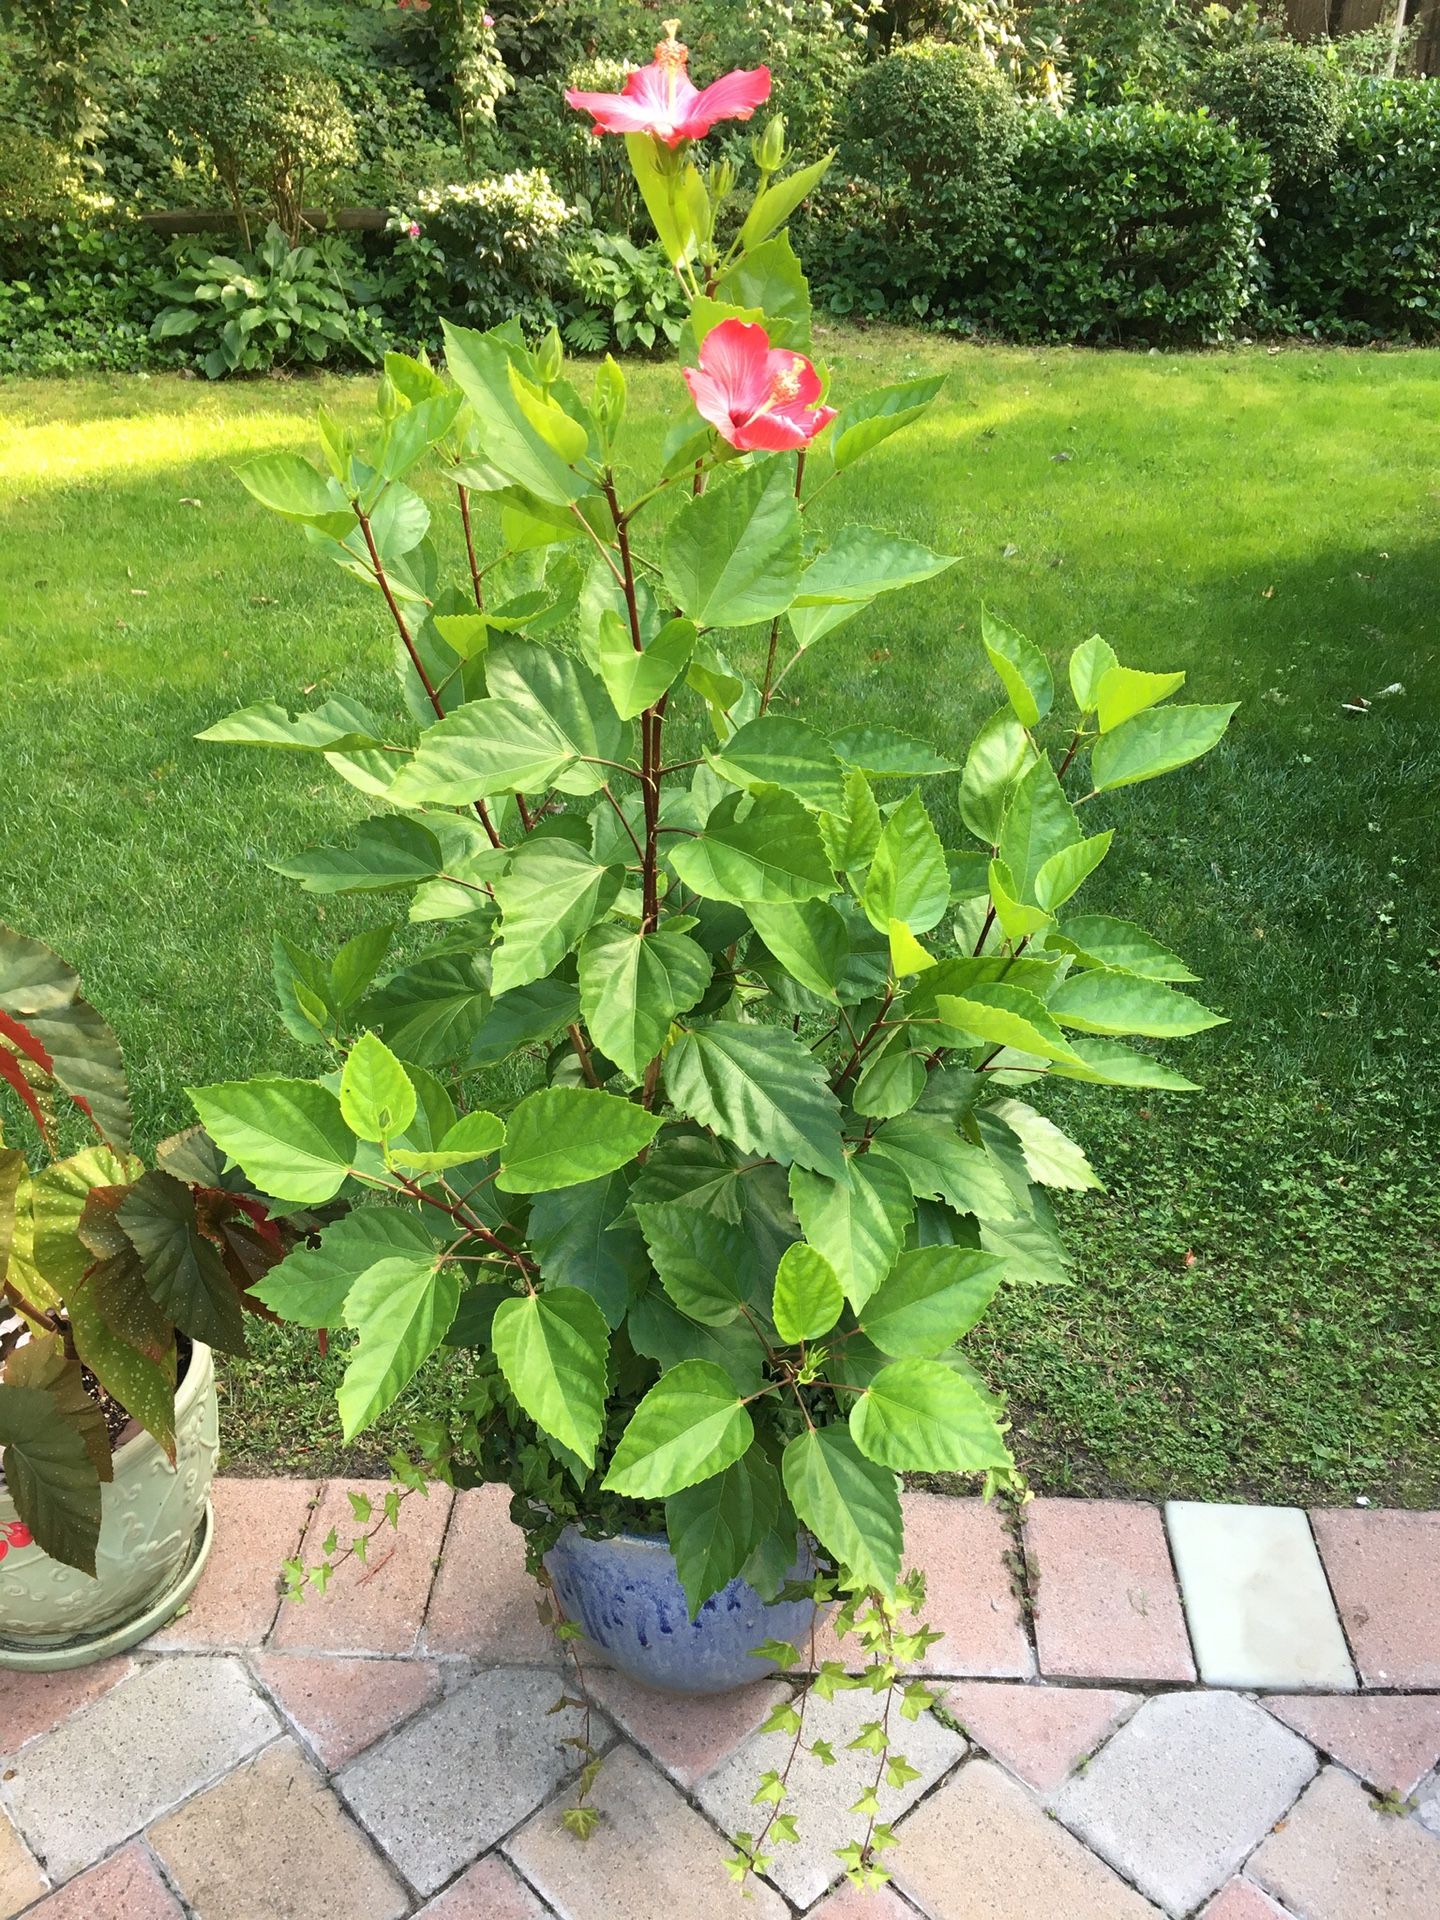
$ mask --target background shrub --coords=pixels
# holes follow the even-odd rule
[[[257,205],[274,218],[292,245],[298,240],[307,192],[313,198],[325,177],[358,157],[354,123],[335,82],[317,63],[271,32],[231,31],[197,43],[171,60],[161,94],[172,125],[192,137],[206,156],[236,215],[247,249],[251,238],[247,207]]]
[[[150,334],[157,341],[182,341],[200,369],[211,379],[234,373],[260,373],[330,360],[375,362],[381,355],[378,324],[365,305],[368,288],[357,274],[355,249],[335,235],[324,236],[313,245],[292,248],[277,223],[271,223],[258,250],[238,258],[198,246],[181,247],[174,275],[159,288],[168,303],[155,317]]]
[[[641,248],[621,237],[597,231],[568,255],[567,265],[574,288],[572,311],[563,328],[565,340],[579,351],[600,352],[614,344],[622,350],[651,350],[678,342],[690,306],[663,248],[657,243]]]
[[[1434,338],[1440,331],[1440,89],[1434,81],[1356,82],[1351,90],[1334,161],[1321,178],[1291,183],[1278,194],[1276,217],[1267,230],[1267,278],[1262,308],[1266,325],[1334,340],[1364,341],[1384,337]]]
[[[566,255],[571,244],[585,232],[583,219],[554,189],[543,168],[422,191],[407,206],[393,210],[384,241],[375,258],[376,295],[397,337],[413,345],[439,346],[441,318],[484,329],[516,316],[527,330],[539,332],[555,323],[570,283]]]
[[[864,69],[846,97],[839,160],[843,169],[875,191],[843,195],[817,211],[830,236],[844,217],[864,222],[853,244],[884,265],[883,278],[892,306],[904,302],[917,314],[949,306],[968,273],[987,256],[1004,221],[1009,200],[1011,163],[1020,135],[1023,117],[1009,82],[974,49],[922,39]],[[815,248],[816,263],[825,278],[823,254]]]
[[[1263,148],[1269,159],[1272,184],[1317,179],[1334,161],[1345,116],[1346,82],[1337,64],[1313,49],[1284,39],[1257,42],[1220,53],[1202,67],[1195,88],[1199,102]]]
[[[149,340],[149,326],[162,301],[158,290],[166,272],[164,245],[144,227],[127,222],[118,226],[76,218],[32,223],[19,234],[0,229],[0,373],[57,374],[90,371],[119,371],[174,363],[180,355]]]
[[[1251,303],[1257,270],[1260,215],[1266,207],[1266,165],[1256,149],[1205,116],[1153,106],[1125,106],[1030,119],[1015,161],[1015,188],[1002,241],[988,262],[973,311],[989,325],[1018,338],[1095,342],[1207,342],[1230,334]]]

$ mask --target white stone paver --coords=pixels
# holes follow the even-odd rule
[[[877,1772],[874,1753],[849,1749],[864,1724],[879,1718],[885,1702],[867,1689],[841,1693],[832,1701],[812,1700],[807,1709],[803,1736],[807,1747],[815,1738],[829,1742],[836,1764],[826,1766],[809,1751],[799,1754],[783,1810],[795,1814],[800,1840],[773,1848],[777,1859],[769,1877],[801,1908],[813,1903],[844,1871],[834,1851],[864,1833],[866,1818],[848,1811]],[[768,1809],[752,1804],[761,1773],[784,1767],[793,1736],[776,1733],[756,1736],[740,1747],[695,1789],[701,1805],[729,1833],[760,1830]],[[910,1723],[894,1710],[891,1723],[894,1746],[921,1775],[901,1790],[881,1787],[882,1819],[894,1822],[967,1751],[966,1742],[926,1712]]]
[[[1357,1681],[1306,1514],[1301,1509],[1172,1501],[1166,1507],[1166,1520],[1190,1633],[1202,1681],[1216,1687],[1354,1690]]]
[[[237,1659],[226,1657],[163,1660],[143,1668],[53,1732],[27,1746],[13,1763],[13,1775],[3,1788],[18,1825],[57,1882],[70,1877],[153,1820],[242,1761],[279,1730],[278,1721]]]
[[[1252,1703],[1228,1692],[1195,1692],[1153,1697],[1106,1745],[1084,1773],[1072,1779],[1053,1800],[1059,1818],[1173,1917],[1185,1916],[1224,1881],[1293,1802],[1317,1769],[1311,1748]]]
[[[343,1769],[335,1779],[343,1798],[412,1885],[428,1895],[502,1837],[583,1764],[575,1749],[563,1743],[580,1735],[584,1721],[577,1710],[550,1713],[562,1691],[555,1671],[509,1668],[482,1673]],[[598,1712],[592,1716],[591,1738],[598,1747],[609,1735],[609,1723]]]

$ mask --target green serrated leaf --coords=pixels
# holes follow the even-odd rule
[[[526,1414],[591,1468],[603,1426],[610,1335],[599,1306],[589,1294],[573,1287],[556,1287],[540,1293],[508,1298],[495,1311],[491,1334],[495,1356],[509,1386]]]
[[[330,1200],[339,1192],[354,1162],[357,1141],[345,1123],[337,1096],[316,1082],[281,1079],[263,1079],[187,1090],[208,1134],[260,1190],[282,1200],[314,1205]]]
[[[781,1463],[785,1491],[798,1517],[833,1558],[848,1570],[855,1585],[891,1591],[900,1573],[903,1527],[895,1474],[862,1455],[849,1432],[841,1425],[810,1428],[788,1443]]]
[[[831,1264],[814,1248],[799,1240],[785,1250],[775,1275],[772,1318],[781,1340],[792,1345],[819,1338],[833,1329],[843,1308],[844,1298],[839,1280]]]
[[[860,1314],[860,1327],[881,1351],[896,1358],[938,1356],[972,1329],[986,1311],[1003,1278],[1004,1262],[985,1253],[957,1246],[931,1246],[906,1252]]]
[[[709,1361],[690,1360],[670,1369],[642,1399],[621,1437],[602,1485],[607,1490],[640,1500],[666,1497],[722,1471],[748,1451],[754,1437],[753,1424],[727,1371]]]
[[[749,1151],[840,1178],[846,1165],[840,1146],[840,1109],[820,1063],[793,1033],[783,1028],[718,1022],[685,1033],[666,1058],[665,1085],[670,1098],[681,1111]]]
[[[571,1186],[608,1174],[627,1164],[654,1139],[662,1120],[631,1101],[598,1090],[554,1087],[531,1093],[517,1105],[510,1118],[496,1184],[503,1192],[534,1193]]]
[[[343,1436],[348,1443],[385,1411],[443,1339],[455,1317],[461,1292],[456,1268],[439,1267],[433,1255],[427,1259],[391,1255],[366,1269],[349,1289],[344,1305],[344,1322],[359,1335],[337,1393]]]
[[[984,1472],[1010,1470],[1014,1463],[989,1406],[970,1381],[937,1359],[906,1358],[884,1367],[853,1403],[849,1428],[859,1450],[872,1460],[893,1470]]]
[[[355,1043],[348,1054],[341,1077],[339,1094],[342,1117],[351,1131],[361,1139],[376,1143],[403,1135],[415,1118],[418,1103],[416,1091],[403,1065],[376,1035],[366,1031]]]

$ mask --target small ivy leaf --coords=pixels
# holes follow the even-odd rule
[[[562,1816],[562,1824],[571,1833],[583,1841],[588,1840],[599,1825],[601,1817],[599,1810],[591,1805],[577,1805],[566,1809]]]

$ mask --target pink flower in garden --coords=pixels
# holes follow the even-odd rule
[[[706,335],[699,352],[699,367],[682,369],[699,413],[716,428],[725,440],[740,450],[797,450],[806,446],[834,419],[836,410],[818,403],[822,385],[810,360],[794,351],[772,349],[765,327],[733,318],[723,321]]]
[[[406,228],[407,235],[412,239],[419,239],[421,232],[419,222],[411,221]]]
[[[705,137],[717,122],[728,119],[746,120],[770,97],[771,79],[768,67],[733,71],[698,91],[687,74],[688,49],[674,37],[679,22],[666,22],[668,38],[657,45],[653,63],[628,74],[618,95],[567,89],[566,104],[593,117],[595,133],[650,133],[673,149],[686,139]]]

